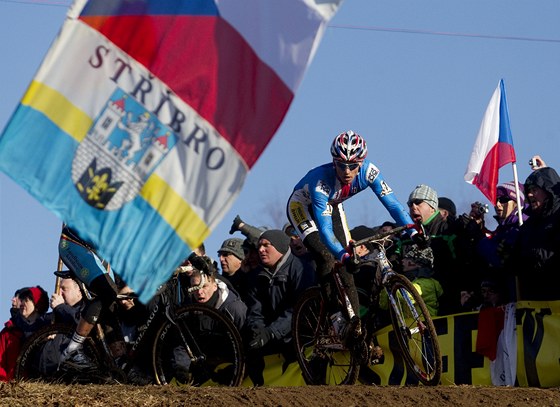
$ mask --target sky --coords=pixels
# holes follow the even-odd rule
[[[528,160],[539,153],[551,167],[559,168],[560,134],[560,2],[556,0],[467,0],[346,0],[330,24],[282,125],[248,176],[243,189],[229,211],[205,243],[208,254],[214,258],[223,240],[231,237],[228,232],[236,214],[249,224],[280,228],[285,222],[285,204],[293,187],[309,169],[330,161],[329,147],[334,137],[343,131],[352,130],[362,135],[368,143],[368,158],[374,162],[403,205],[416,184],[428,184],[440,194],[454,200],[460,213],[468,212],[471,202],[479,201],[491,205],[477,188],[463,181],[464,173],[488,102],[500,79],[504,79],[520,182],[530,174]],[[54,289],[61,221],[4,174],[0,172],[0,323],[9,319],[10,299],[17,288],[39,284],[51,294]],[[0,0],[0,129],[5,126],[60,28],[70,1],[42,0]],[[345,203],[350,228],[361,224],[375,226],[391,218],[371,191],[364,191]],[[500,182],[513,180],[512,166],[500,169]],[[490,228],[495,227],[492,210],[486,218]]]

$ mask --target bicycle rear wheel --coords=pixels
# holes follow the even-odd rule
[[[185,384],[195,386],[239,386],[244,378],[245,360],[241,337],[233,322],[220,312],[205,305],[191,304],[176,311],[173,323],[167,320],[163,323],[157,332],[153,348],[153,367],[157,384]]]
[[[97,369],[96,373],[89,374],[66,370],[59,367],[61,354],[70,341],[75,329],[72,325],[64,324],[52,324],[39,330],[29,337],[23,346],[16,363],[15,378],[18,381],[39,381],[72,383],[77,382],[83,383],[105,381],[100,379],[103,369]],[[83,345],[83,352],[98,366],[104,366],[100,362],[101,358],[99,353],[93,340],[87,337]],[[109,374],[102,377],[109,378]]]
[[[393,327],[405,361],[409,369],[418,379],[422,383],[426,385],[438,385],[441,379],[442,365],[440,348],[433,322],[422,298],[409,280],[403,276],[396,274],[391,277],[388,285],[390,297],[390,310]]]
[[[292,331],[294,344],[296,348],[296,354],[305,382],[310,385],[347,385],[356,383],[359,372],[359,365],[349,350],[342,345],[338,337],[332,330],[332,324],[329,318],[321,296],[320,288],[312,287],[305,291],[296,304],[292,318]]]

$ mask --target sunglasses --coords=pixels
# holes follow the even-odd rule
[[[502,196],[498,198],[497,201],[498,202],[502,204],[506,204],[508,202],[512,200],[512,199],[508,198],[510,197],[504,196]]]
[[[343,162],[341,161],[335,160],[334,162],[337,168],[343,171],[344,171],[347,169],[350,171],[352,171],[359,167],[360,166],[360,162],[354,163]]]
[[[424,201],[420,199],[415,199],[407,202],[407,205],[410,207],[412,207],[412,205],[416,205],[416,206],[420,205]]]

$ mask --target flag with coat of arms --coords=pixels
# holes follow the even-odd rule
[[[139,293],[142,301],[148,301],[181,261],[207,238],[239,194],[246,176],[280,125],[320,42],[328,21],[334,16],[343,0],[89,0],[76,0],[70,9],[60,32],[0,137],[0,168],[95,247],[129,285]]]

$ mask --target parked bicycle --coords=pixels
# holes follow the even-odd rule
[[[357,381],[361,366],[367,366],[379,362],[378,348],[374,342],[375,332],[381,328],[376,317],[380,312],[379,303],[379,295],[387,295],[392,325],[400,348],[400,352],[410,372],[424,385],[436,385],[440,382],[442,370],[441,352],[434,324],[422,298],[409,280],[405,277],[393,271],[386,255],[386,244],[393,235],[418,226],[411,223],[349,244],[355,259],[359,258],[356,253],[356,248],[364,244],[371,244],[374,248],[372,256],[376,264],[376,275],[365,314],[361,319],[361,332],[343,342],[335,330],[327,309],[327,303],[318,287],[309,288],[299,300],[294,309],[292,326],[297,358],[304,378],[307,384],[319,385],[328,384],[353,384]],[[354,314],[348,295],[342,284],[340,273],[341,264],[336,264],[332,272],[336,287],[340,309],[345,309],[352,320]]]
[[[240,335],[233,322],[220,312],[205,305],[193,304],[181,306],[181,297],[185,291],[181,286],[181,274],[176,272],[167,283],[161,286],[151,306],[151,311],[143,329],[129,351],[128,356],[129,361],[123,369],[119,368],[112,357],[106,340],[102,323],[98,323],[84,344],[84,352],[92,361],[95,367],[86,371],[78,371],[65,368],[63,363],[60,367],[60,354],[72,337],[75,327],[71,325],[54,323],[37,332],[26,341],[18,358],[15,376],[16,380],[34,381],[33,380],[65,382],[94,382],[101,383],[114,382],[125,383],[130,376],[130,369],[137,365],[146,357],[145,352],[151,352],[149,360],[154,382],[161,385],[170,384],[238,386],[243,381],[245,366],[245,359]],[[91,294],[82,283],[81,288],[87,298],[91,298]]]

